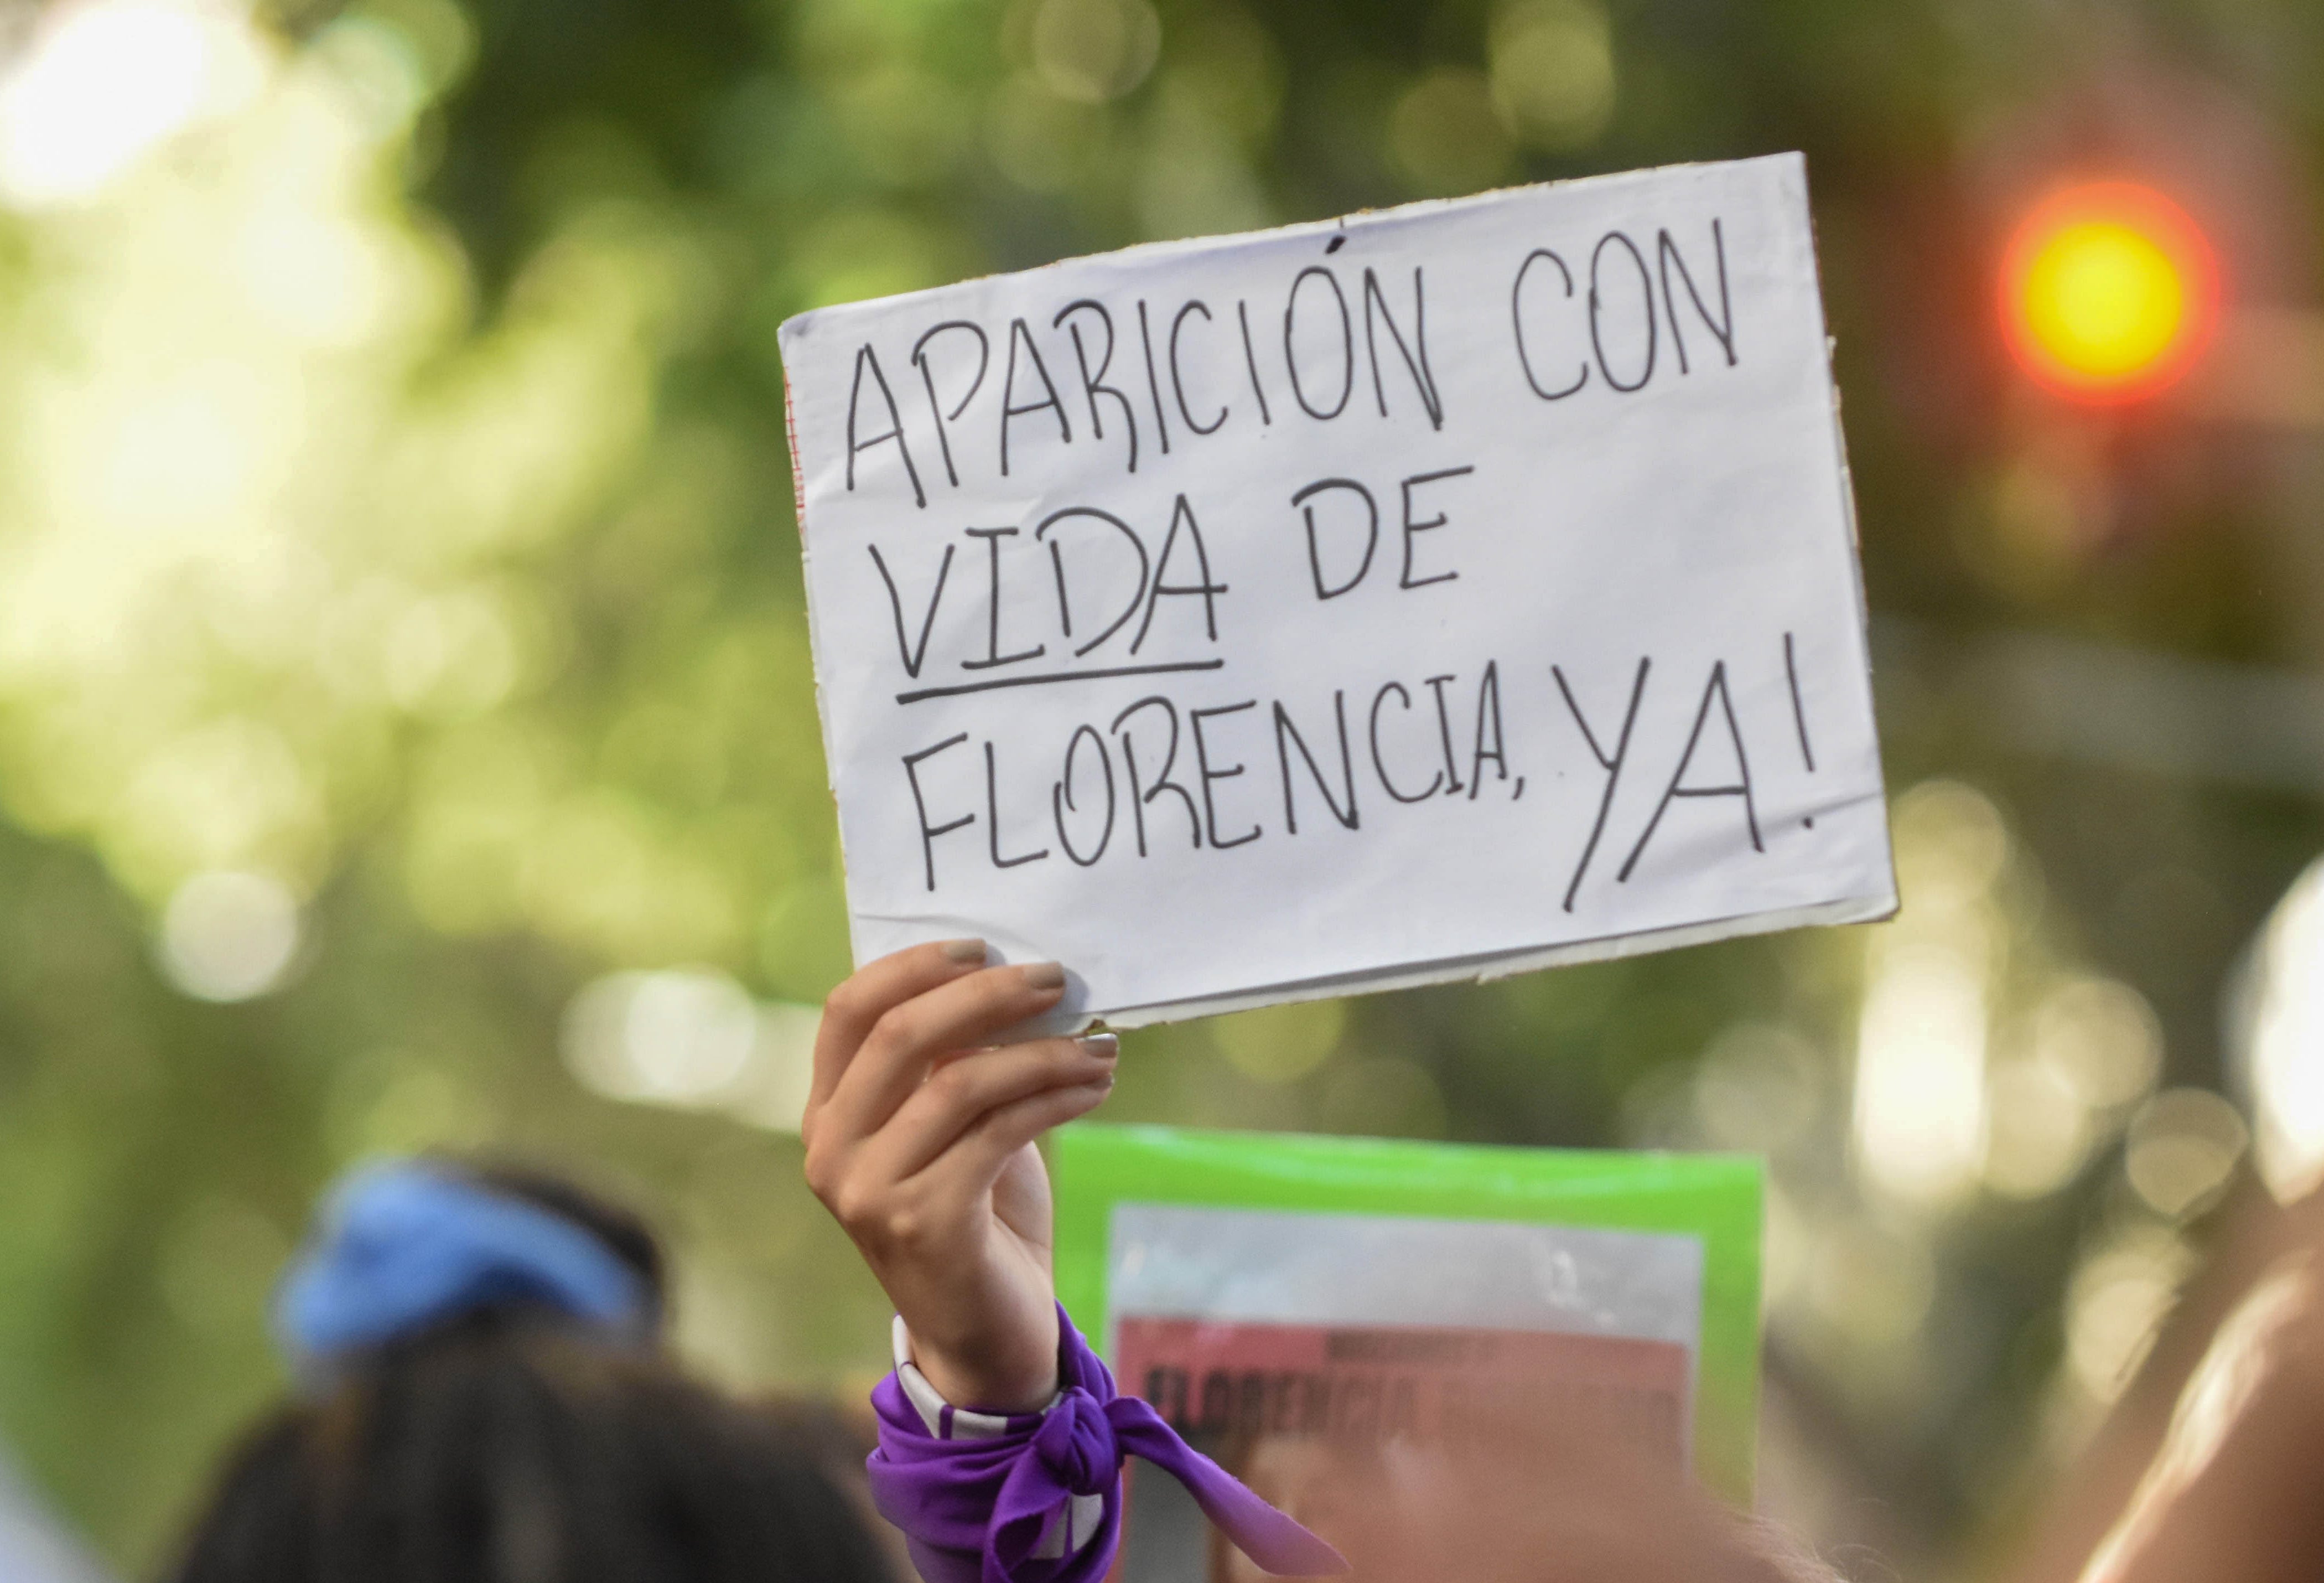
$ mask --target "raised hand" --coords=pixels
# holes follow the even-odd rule
[[[993,1046],[987,1040],[1054,1006],[1063,994],[1065,973],[1056,963],[988,967],[982,941],[964,940],[917,946],[865,966],[831,994],[816,1041],[813,1087],[801,1125],[808,1184],[853,1238],[912,1334],[916,1362],[936,1389],[955,1405],[1002,1412],[1038,1409],[1056,1391],[1058,1338],[1051,1263],[1053,1213],[1047,1176],[1034,1141],[1046,1130],[1093,1110],[1112,1088],[1117,1051],[1112,1035],[1053,1038]]]

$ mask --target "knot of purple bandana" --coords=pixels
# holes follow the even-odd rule
[[[1075,1386],[1066,1389],[1047,1412],[1033,1438],[1032,1449],[1049,1476],[1071,1495],[1085,1496],[1103,1495],[1118,1477],[1124,1458],[1108,1410],[1084,1389]],[[1119,1407],[1134,1399],[1117,1398],[1113,1405]]]
[[[893,1375],[874,1390],[881,1444],[867,1463],[874,1504],[906,1534],[915,1563],[929,1583],[1098,1583],[1110,1569],[1120,1535],[1122,1461],[1133,1454],[1178,1480],[1222,1532],[1266,1572],[1309,1578],[1348,1570],[1338,1552],[1185,1443],[1146,1402],[1118,1393],[1111,1375],[1060,1310],[1060,1397],[1046,1413],[1012,1415],[999,1432],[933,1434]],[[1093,1498],[1102,1503],[1093,1532],[1076,1532],[1075,1505]]]

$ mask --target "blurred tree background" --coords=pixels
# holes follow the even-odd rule
[[[1558,1144],[1713,1146],[1770,1155],[1768,1499],[1828,1546],[1867,1542],[1912,1575],[1973,1575],[2123,1384],[2223,1198],[2255,1190],[2221,998],[2241,951],[2324,837],[2324,576],[2315,429],[2290,408],[2195,393],[2131,414],[2066,412],[2009,372],[1989,283],[2013,206],[2056,174],[2130,168],[2172,186],[2212,230],[2239,297],[2311,335],[2313,154],[2324,140],[2324,9],[2295,0],[691,0],[22,1],[0,13],[0,1438],[124,1572],[156,1566],[226,1437],[283,1382],[263,1330],[267,1289],[322,1183],[367,1153],[486,1146],[576,1164],[650,1208],[678,1245],[682,1344],[707,1370],[742,1384],[853,1389],[881,1365],[883,1304],[799,1182],[795,1119],[814,1004],[848,967],[837,847],[813,707],[774,329],[798,310],[1121,245],[1626,167],[1803,148],[1808,154],[1858,498],[1905,909],[1891,926],[1741,942],[1513,981],[1261,1013],[1130,1036],[1111,1118]]]

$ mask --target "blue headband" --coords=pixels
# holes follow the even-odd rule
[[[643,1280],[595,1235],[561,1216],[423,1164],[401,1163],[359,1170],[335,1188],[277,1291],[273,1320],[278,1339],[293,1362],[305,1370],[496,1302],[530,1302],[641,1340],[650,1329],[650,1299]]]

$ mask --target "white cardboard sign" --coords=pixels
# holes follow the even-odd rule
[[[798,316],[782,328],[820,708],[840,818],[857,961],[930,939],[982,936],[1002,960],[1059,959],[1073,976],[1062,1020],[1135,1024],[1259,1003],[1480,976],[1812,922],[1873,920],[1895,908],[1853,530],[1801,158],[1789,155],[1529,188],[1240,236],[1160,245]]]

